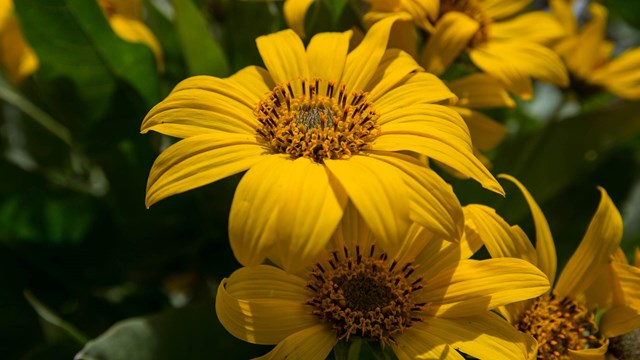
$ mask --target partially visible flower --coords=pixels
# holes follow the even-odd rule
[[[571,4],[565,0],[552,0],[550,4],[555,14],[565,26],[568,36],[555,46],[555,50],[562,57],[574,79],[587,84],[603,87],[619,97],[633,100],[640,99],[640,47],[631,48],[614,58],[612,54],[614,49],[614,44],[605,38],[607,23],[607,10],[602,4],[594,3],[589,4],[590,20],[580,28],[571,8]]]
[[[468,259],[482,244],[473,229],[455,242],[445,240],[414,224],[403,240],[404,247],[397,251],[390,251],[380,246],[354,207],[348,204],[341,223],[324,253],[308,263],[304,271],[292,275],[275,266],[265,265],[241,268],[220,283],[216,298],[216,312],[221,323],[231,334],[250,343],[276,345],[273,350],[260,359],[299,359],[324,360],[339,340],[349,340],[357,337],[391,347],[399,359],[439,359],[464,360],[457,350],[477,358],[503,360],[526,359],[532,339],[489,310],[498,306],[534,297],[548,291],[549,283],[545,275],[534,266],[520,259],[503,258],[478,261]]]
[[[300,38],[291,29],[258,38],[257,45],[267,69],[250,66],[225,79],[203,76],[192,77],[177,85],[171,94],[148,113],[142,124],[142,133],[152,130],[183,139],[159,155],[149,174],[146,202],[147,206],[169,196],[190,190],[246,170],[236,190],[230,212],[229,239],[235,255],[243,265],[258,265],[267,257],[282,256],[287,270],[302,267],[325,246],[340,220],[347,197],[356,205],[382,246],[391,251],[412,220],[448,238],[457,238],[462,226],[460,204],[449,186],[434,172],[401,152],[406,151],[426,156],[478,181],[487,188],[500,193],[502,189],[490,173],[473,154],[468,128],[457,113],[441,104],[455,100],[455,96],[436,76],[423,72],[410,56],[398,50],[386,50],[389,31],[396,18],[389,18],[374,25],[357,48],[348,53],[351,32],[318,34],[312,38],[306,50]]]
[[[8,76],[10,82],[14,84],[19,84],[25,78],[35,72],[38,66],[38,59],[33,51],[26,42],[21,31],[20,26],[14,13],[12,0],[4,0],[0,2],[0,65]]]
[[[428,71],[437,75],[441,74],[463,53],[467,53],[471,61],[484,72],[501,81],[508,90],[523,98],[528,99],[532,96],[531,78],[562,86],[568,86],[568,78],[566,70],[559,56],[545,45],[564,36],[563,28],[551,14],[539,11],[518,14],[530,4],[531,0],[434,0],[428,1],[406,0],[402,6],[388,7],[379,4],[388,4],[393,1],[372,1],[371,12],[364,17],[370,22],[398,12],[410,13],[408,4],[417,7],[419,3],[430,15],[434,13],[433,8],[437,9],[433,29],[427,23],[414,20],[416,24],[429,32],[428,39],[422,51],[420,63]]]
[[[515,326],[522,331],[531,334],[538,342],[538,359],[575,359],[580,358],[605,359],[609,338],[629,332],[640,327],[640,270],[621,263],[619,247],[622,235],[622,218],[604,189],[600,188],[601,200],[581,243],[567,263],[551,291],[535,299],[511,304],[500,309],[501,313]],[[523,259],[535,265],[547,275],[552,283],[556,273],[557,264],[555,248],[548,224],[541,210],[524,186],[513,177],[501,175],[519,187],[529,205],[534,219],[536,234],[536,244],[535,248],[518,227],[511,227],[490,208],[480,205],[472,205],[465,208],[465,216],[477,230],[491,256],[495,258],[512,257]],[[606,310],[597,325],[595,314],[595,309]]]
[[[306,38],[305,29],[305,17],[309,8],[314,2],[314,0],[285,0],[283,7],[283,11],[285,20],[288,26],[292,29],[302,38]]]

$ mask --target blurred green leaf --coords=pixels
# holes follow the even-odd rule
[[[212,300],[190,305],[183,308],[168,310],[156,315],[126,319],[117,323],[99,337],[89,342],[76,356],[75,360],[161,360],[180,359],[184,360],[211,359],[234,359],[249,358],[266,353],[268,348],[250,345],[234,338],[224,330],[218,321],[214,311],[215,307]]]
[[[194,4],[191,0],[171,0],[175,11],[175,23],[178,34],[181,41],[183,53],[187,66],[190,75],[210,75],[222,77],[229,74],[229,65],[222,49],[213,37],[207,22],[202,13]]]
[[[331,15],[332,21],[334,25],[338,22],[345,8],[348,3],[348,0],[325,0],[325,3],[329,10]]]
[[[24,296],[44,322],[43,328],[46,337],[53,342],[60,342],[67,338],[72,339],[81,345],[85,344],[90,339],[71,324],[62,319],[44,304],[29,291],[25,291]]]
[[[38,56],[40,65],[37,75],[39,80],[45,83],[48,96],[59,101],[73,102],[77,96],[82,103],[65,104],[76,108],[84,115],[91,119],[99,118],[105,110],[116,87],[116,78],[126,82],[138,92],[149,107],[156,103],[159,98],[156,67],[154,57],[150,49],[145,45],[129,43],[119,38],[112,30],[96,1],[78,0],[23,0],[14,2],[16,11],[26,37]]]

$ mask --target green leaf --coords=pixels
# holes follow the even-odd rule
[[[15,9],[26,37],[39,58],[40,66],[37,75],[39,82],[46,84],[46,95],[61,102],[66,101],[82,115],[92,119],[99,118],[107,108],[112,94],[116,89],[116,78],[124,81],[137,91],[149,107],[156,103],[159,98],[156,67],[154,57],[150,49],[146,45],[129,43],[121,39],[114,33],[96,1],[78,0],[23,0],[15,2]]]
[[[117,323],[100,336],[87,344],[76,356],[75,360],[164,360],[179,359],[183,360],[238,359],[250,358],[266,353],[269,348],[252,345],[234,338],[224,330],[217,320],[213,299],[177,309],[171,309],[156,315],[126,319]]]
[[[325,0],[325,3],[328,8],[330,12],[332,21],[334,25],[339,21],[345,8],[348,3],[348,0]]]
[[[172,0],[171,2],[175,11],[175,23],[178,34],[181,41],[183,53],[187,66],[190,75],[211,75],[220,77],[229,75],[229,66],[223,50],[220,46],[214,39],[209,28],[208,24],[201,11],[195,6],[191,0]]]

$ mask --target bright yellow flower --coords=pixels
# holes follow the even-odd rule
[[[565,26],[568,36],[555,46],[555,50],[560,54],[572,75],[578,80],[591,85],[601,86],[617,96],[628,99],[640,99],[640,47],[629,49],[613,59],[612,54],[615,45],[606,39],[607,11],[601,4],[593,3],[589,5],[590,19],[582,28],[578,29],[577,21],[569,3],[564,0],[554,0],[551,4],[555,14]]]
[[[473,229],[455,242],[446,241],[418,226],[413,225],[403,241],[404,248],[391,253],[374,241],[375,237],[354,208],[349,205],[345,210],[345,215],[325,252],[295,275],[274,266],[265,265],[241,268],[219,284],[216,300],[216,311],[223,326],[236,337],[255,344],[278,344],[275,348],[261,359],[297,359],[324,360],[338,341],[358,337],[391,347],[399,359],[435,359],[464,360],[457,350],[481,359],[509,360],[526,358],[532,339],[489,310],[498,306],[534,297],[548,291],[549,283],[545,275],[534,266],[520,259],[504,258],[478,261],[468,259],[482,244]]]
[[[538,298],[509,305],[501,308],[501,313],[520,330],[534,336],[538,343],[538,359],[605,359],[609,338],[623,334],[640,327],[640,272],[637,268],[621,263],[619,246],[622,235],[622,218],[604,189],[600,188],[601,200],[581,243],[567,263],[552,290]],[[518,227],[511,227],[491,209],[480,205],[466,206],[465,216],[474,225],[491,256],[495,258],[514,257],[529,261],[545,273],[553,284],[557,266],[556,253],[550,230],[544,215],[524,186],[511,176],[502,176],[515,183],[523,193],[533,215],[536,233],[536,244],[535,248]],[[594,309],[605,309],[598,325],[595,321]]]
[[[0,3],[0,65],[7,75],[10,81],[14,84],[18,84],[26,77],[32,74],[38,68],[38,60],[33,51],[25,41],[13,10],[13,1],[9,0],[2,0]]]
[[[242,265],[256,265],[274,254],[286,254],[283,266],[288,270],[302,267],[324,247],[340,220],[346,200],[351,199],[384,247],[392,250],[412,220],[451,239],[460,231],[460,206],[450,187],[434,172],[398,152],[408,151],[424,155],[478,181],[488,189],[502,193],[500,185],[473,154],[467,126],[455,111],[437,103],[453,101],[456,97],[432,74],[416,71],[420,68],[409,55],[398,50],[385,50],[389,32],[395,18],[390,18],[372,27],[358,47],[348,54],[350,32],[317,34],[305,49],[300,39],[291,29],[258,38],[257,45],[267,70],[252,65],[225,79],[206,76],[191,77],[179,84],[167,98],[153,108],[142,122],[142,133],[152,130],[171,136],[185,138],[167,149],[157,158],[149,175],[146,202],[147,206],[169,196],[193,189],[246,170],[236,190],[230,212],[229,235],[233,251]]]
[[[444,72],[452,62],[464,52],[468,54],[471,61],[484,72],[501,81],[508,90],[526,99],[532,98],[531,79],[536,79],[562,86],[568,85],[568,78],[566,70],[559,56],[544,45],[563,36],[563,29],[551,14],[538,11],[518,14],[530,4],[531,0],[408,0],[395,7],[388,7],[392,0],[370,1],[372,5],[371,12],[365,15],[365,21],[371,22],[397,12],[411,13],[417,25],[430,32],[428,39],[422,51],[420,63],[430,72],[438,75]],[[409,10],[408,4],[428,10],[428,16],[434,14],[433,8],[437,9],[434,25],[427,25],[424,21],[418,22],[415,16],[416,12]]]

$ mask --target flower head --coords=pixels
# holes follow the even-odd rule
[[[399,359],[439,358],[464,359],[455,349],[481,359],[510,359],[525,358],[530,340],[489,309],[512,302],[537,296],[548,290],[548,280],[540,271],[526,261],[506,258],[479,261],[467,259],[482,243],[471,228],[457,242],[445,241],[417,225],[412,226],[398,251],[389,252],[380,246],[354,207],[348,205],[341,223],[324,252],[298,273],[291,274],[269,265],[242,268],[220,283],[216,299],[216,311],[223,326],[236,337],[252,343],[277,345],[264,359],[286,358],[325,359],[337,341],[359,338],[391,347]]]
[[[400,246],[400,239],[412,220],[453,240],[461,232],[461,208],[450,187],[431,170],[401,151],[422,154],[447,166],[497,192],[502,191],[493,177],[473,154],[467,126],[457,113],[441,104],[456,98],[437,77],[424,72],[408,54],[398,50],[386,50],[388,35],[395,18],[389,18],[373,26],[358,47],[348,53],[351,32],[318,34],[312,38],[306,50],[300,38],[291,29],[258,38],[257,45],[266,67],[248,67],[225,79],[204,76],[192,77],[180,83],[166,99],[152,109],[143,121],[142,132],[152,130],[184,139],[164,151],[156,160],[149,176],[146,201],[148,206],[162,199],[246,170],[236,190],[230,212],[229,233],[232,250],[243,265],[258,265],[266,257],[283,256],[283,267],[289,270],[302,267],[325,246],[340,220],[347,198],[353,202],[381,244],[390,249]]]
[[[538,342],[538,359],[572,359],[578,356],[591,355],[593,359],[605,359],[609,338],[629,332],[640,327],[640,304],[638,300],[638,285],[640,281],[640,270],[620,262],[624,256],[619,249],[622,233],[622,221],[619,213],[604,189],[600,188],[601,200],[582,241],[562,271],[554,287],[547,293],[535,299],[509,305],[502,308],[501,313],[521,331],[531,334]],[[535,265],[548,276],[553,285],[557,266],[555,249],[549,228],[542,212],[526,189],[513,177],[502,175],[519,186],[532,211],[536,232],[536,248],[524,237],[519,227],[511,227],[491,209],[477,204],[466,208],[465,215],[477,229],[488,251],[494,258],[505,257],[514,257],[526,260]],[[606,310],[597,324],[595,309]],[[510,241],[502,241],[510,237]]]
[[[565,0],[550,1],[556,15],[566,27],[567,36],[554,47],[565,63],[570,72],[578,82],[603,87],[618,96],[628,99],[640,99],[640,47],[629,49],[613,59],[612,54],[615,45],[606,39],[607,11],[603,5],[594,2],[589,5],[590,20],[579,29],[576,18],[571,9],[570,3]]]

